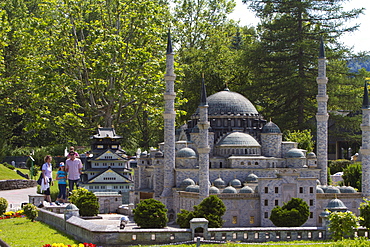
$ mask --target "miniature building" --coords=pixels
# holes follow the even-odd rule
[[[318,126],[318,155],[297,148],[297,143],[282,141],[282,132],[275,123],[265,121],[250,101],[242,95],[227,89],[207,97],[203,79],[201,90],[201,101],[198,109],[187,124],[174,132],[173,87],[175,76],[173,69],[173,55],[170,37],[167,52],[166,90],[165,97],[166,105],[164,117],[165,123],[165,142],[160,144],[158,150],[153,150],[138,157],[135,172],[135,189],[130,195],[130,199],[135,205],[144,199],[153,198],[162,201],[168,207],[170,223],[182,209],[191,210],[210,194],[216,194],[224,203],[227,209],[223,219],[225,220],[224,227],[274,226],[269,219],[271,210],[277,205],[281,206],[292,198],[301,198],[309,204],[310,216],[304,226],[321,226],[320,214],[329,202],[336,197],[340,199],[350,211],[357,213],[363,195],[352,188],[327,187],[327,125],[328,115],[326,109],[326,85],[325,59],[322,41],[320,49],[318,85],[318,97],[319,105],[316,117]]]
[[[92,136],[92,151],[84,166],[83,174],[81,176],[81,186],[92,192],[116,192],[122,195],[122,203],[128,204],[129,192],[133,187],[133,183],[130,172],[129,161],[124,151],[120,149],[120,142],[121,136],[116,135],[113,128],[98,128],[98,134]]]

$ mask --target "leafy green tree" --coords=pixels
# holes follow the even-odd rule
[[[239,59],[243,52],[241,48],[249,44],[249,40],[253,37],[254,28],[241,28],[233,21],[229,21],[227,17],[233,10],[235,6],[235,2],[228,0],[204,0],[200,1],[192,0],[175,0],[174,26],[174,41],[180,47],[176,52],[176,59],[179,63],[177,80],[179,84],[178,94],[189,102],[183,105],[180,109],[184,110],[185,116],[179,120],[184,120],[189,119],[190,115],[194,113],[199,103],[199,90],[202,79],[202,74],[204,74],[208,96],[224,89],[228,84],[233,91],[237,90],[237,85],[246,83],[247,73],[244,68],[240,66]]]
[[[76,205],[76,206],[79,210],[79,214],[82,216],[94,216],[98,214],[100,205],[99,204],[98,199],[94,193],[87,190],[87,189],[83,188],[79,188],[76,190],[72,190],[72,194],[69,198],[69,199],[72,203]]]
[[[314,142],[313,137],[311,133],[311,130],[305,129],[306,130],[298,131],[286,131],[285,133],[285,137],[286,141],[289,141],[298,142],[298,148],[304,149],[308,151],[306,152],[311,152],[313,151],[315,140]]]
[[[337,240],[341,240],[345,238],[351,237],[355,236],[354,235],[355,230],[359,227],[359,220],[361,220],[361,217],[357,217],[353,212],[348,211],[346,212],[332,212],[329,216],[329,222],[328,229],[332,234],[332,238],[337,241]]]
[[[355,163],[353,164],[352,164],[343,169],[343,174],[342,176],[343,180],[343,184],[347,186],[351,186],[357,189],[359,190],[357,191],[363,191],[361,190],[362,186],[362,167],[361,163]]]
[[[339,39],[342,34],[356,30],[358,26],[345,26],[346,21],[358,17],[364,9],[355,9],[348,11],[342,11],[341,4],[346,0],[330,1],[310,0],[306,1],[286,0],[244,0],[260,19],[260,23],[257,28],[258,38],[261,42],[256,42],[246,51],[244,64],[250,69],[253,83],[245,85],[245,91],[250,92],[252,102],[259,102],[265,117],[273,117],[275,123],[283,129],[303,129],[307,128],[308,119],[315,115],[317,110],[315,97],[317,93],[317,60],[320,37],[323,37],[326,42],[336,47],[335,51],[330,49],[331,45],[327,45],[327,57],[332,61],[343,58],[348,50],[340,44]],[[332,85],[338,83],[332,75],[337,70],[330,68],[329,80]],[[348,70],[341,70],[341,74],[347,74]],[[342,63],[339,68],[344,68]]]
[[[364,202],[361,203],[359,208],[360,210],[360,216],[362,219],[360,221],[360,225],[366,227],[368,229],[370,229],[370,200],[365,198],[363,198]]]
[[[165,205],[161,202],[157,200],[150,198],[152,199],[147,199],[140,202],[133,211],[134,215],[134,220],[136,224],[142,228],[162,228],[166,226],[168,221],[167,215],[167,211],[168,211]]]
[[[222,217],[226,211],[226,207],[221,199],[215,195],[211,195],[204,199],[199,205],[195,205],[193,211],[189,211],[182,209],[180,213],[177,216],[176,222],[183,228],[189,228],[190,226],[189,221],[193,218],[205,218],[209,221],[208,226],[212,228],[218,228],[222,227],[223,223]]]
[[[288,203],[284,203],[283,207],[277,206],[271,211],[271,215],[269,219],[270,219],[275,226],[280,227],[298,227],[304,224],[307,220],[309,216],[309,207],[307,203],[303,199],[299,198],[292,198]]]

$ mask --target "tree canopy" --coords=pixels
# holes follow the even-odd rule
[[[277,205],[271,212],[270,219],[275,226],[280,227],[298,227],[304,224],[307,220],[309,216],[309,207],[307,203],[303,199],[299,198],[293,198],[281,207]]]
[[[159,201],[156,200],[151,198],[152,199],[147,199],[140,202],[133,211],[135,223],[142,228],[162,228],[166,226],[168,221],[167,215],[167,211],[168,211],[165,205]]]

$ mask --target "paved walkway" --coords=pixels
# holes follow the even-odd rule
[[[36,194],[37,187],[29,187],[31,188],[12,190],[0,190],[0,197],[1,197],[5,198],[8,202],[8,210],[16,210],[20,209],[22,203],[28,203],[29,201],[28,195],[31,195]]]

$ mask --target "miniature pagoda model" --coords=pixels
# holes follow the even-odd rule
[[[92,141],[91,152],[84,167],[83,174],[81,178],[81,186],[92,192],[117,192],[122,194],[123,202],[127,204],[129,192],[133,187],[133,183],[130,172],[129,161],[124,151],[120,149],[120,144],[121,136],[116,135],[114,128],[98,128],[98,134],[91,136]]]

